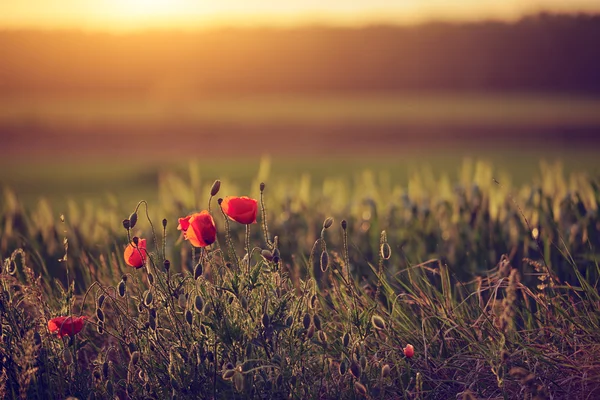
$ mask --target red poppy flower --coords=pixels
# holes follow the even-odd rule
[[[62,316],[48,320],[48,328],[51,333],[55,333],[61,338],[64,336],[72,336],[80,332],[83,328],[85,320],[89,317],[84,316],[75,318],[71,317],[66,317]]]
[[[185,239],[190,241],[191,244],[196,247],[205,247],[215,242],[216,238],[216,227],[213,219],[209,212],[204,210],[199,213],[195,213],[183,218],[179,218],[179,224],[177,229],[182,231]]]
[[[414,348],[411,344],[407,344],[405,348],[403,349],[405,357],[412,358],[414,355]]]
[[[131,243],[125,248],[124,255],[124,259],[127,265],[137,268],[141,268],[145,263],[147,255],[146,244],[146,239],[138,239],[138,244]]]
[[[258,204],[257,200],[245,196],[237,197],[230,196],[223,199],[221,206],[224,212],[228,217],[237,222],[248,225],[256,222],[258,208]]]

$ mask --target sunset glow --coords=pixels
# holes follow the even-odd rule
[[[507,0],[495,2],[483,2],[479,0],[459,0],[452,2],[441,0],[359,0],[350,2],[341,0],[320,1],[314,0],[292,1],[264,0],[224,0],[220,1],[210,0],[21,0],[0,2],[0,28],[67,28],[111,30],[127,30],[143,28],[198,28],[217,25],[291,25],[307,23],[318,23],[348,25],[357,25],[373,23],[413,23],[432,19],[445,20],[515,19],[524,15],[542,11],[557,12],[600,12],[600,3],[595,0],[539,0],[535,1]]]

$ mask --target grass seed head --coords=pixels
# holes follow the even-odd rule
[[[165,261],[164,259],[163,266],[166,272],[169,272],[171,264],[169,260],[167,258]]]

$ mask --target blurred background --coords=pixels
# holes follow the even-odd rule
[[[24,204],[35,204],[41,195],[60,210],[70,200],[110,201],[132,209],[138,199],[156,200],[165,171],[201,176],[207,181],[224,176],[241,183],[256,177],[311,176],[313,185],[333,176],[348,179],[366,169],[386,172],[395,183],[407,182],[411,172],[427,167],[435,173],[459,174],[465,157],[487,161],[512,176],[513,182],[526,181],[540,171],[540,160],[563,163],[564,169],[600,173],[600,50],[600,3],[594,0],[556,0],[484,2],[476,0],[319,1],[229,0],[24,0],[0,3],[0,186],[10,188]]]

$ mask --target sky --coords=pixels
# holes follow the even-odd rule
[[[413,23],[431,20],[469,21],[484,19],[514,20],[524,15],[545,11],[554,12],[600,12],[600,0],[355,0],[1,0],[0,5],[0,28],[44,28],[106,30],[131,30],[153,28],[199,28],[220,25],[292,25],[308,23],[321,23],[337,25],[359,25],[375,23]]]

